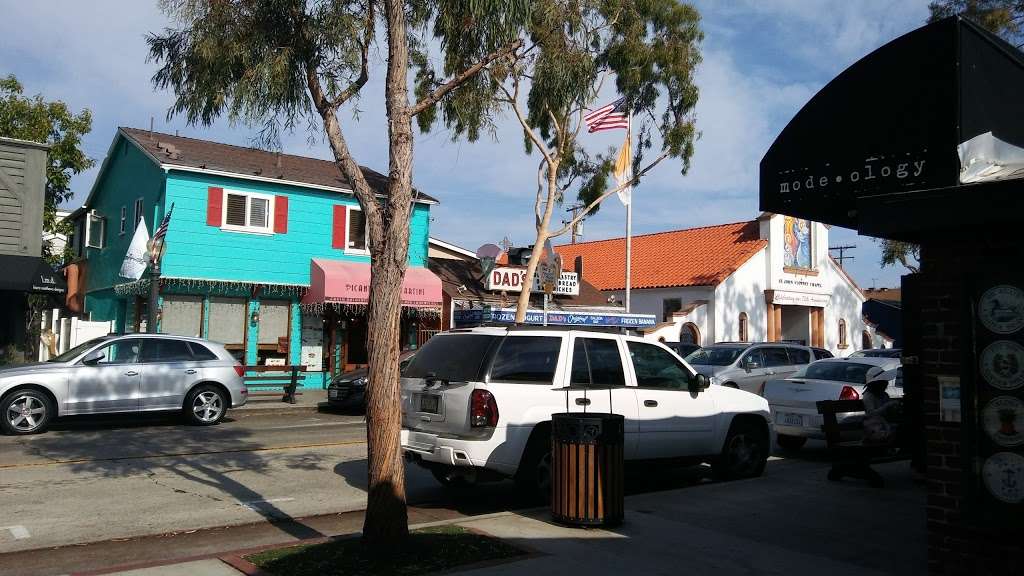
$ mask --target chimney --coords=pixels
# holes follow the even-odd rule
[[[282,164],[282,155],[279,151],[276,155],[276,167],[281,170]]]
[[[576,256],[574,260],[574,270],[578,277],[578,281],[583,281],[583,261],[582,256]]]

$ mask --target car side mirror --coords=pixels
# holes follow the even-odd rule
[[[95,351],[90,353],[82,359],[82,364],[91,366],[100,362],[105,356],[104,352]]]
[[[746,361],[744,366],[746,371],[749,372],[754,369],[758,369],[760,367],[758,362],[753,360],[750,360]]]
[[[710,384],[706,375],[699,373],[697,373],[690,378],[689,387],[691,393],[698,393],[708,388]]]

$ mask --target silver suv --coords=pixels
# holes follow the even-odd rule
[[[9,434],[29,434],[41,432],[56,416],[145,411],[180,410],[192,424],[211,425],[221,421],[228,408],[243,406],[247,400],[247,390],[242,382],[243,367],[219,344],[196,338],[151,334],[106,335],[81,344],[44,363],[23,365],[0,370],[0,429]]]
[[[784,379],[795,373],[815,359],[815,351],[805,346],[786,343],[767,343],[725,342],[708,346],[694,352],[686,357],[686,361],[696,370],[712,379],[713,383],[728,387],[736,388],[761,395],[766,381],[772,379]]]

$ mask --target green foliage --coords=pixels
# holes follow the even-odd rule
[[[24,96],[24,88],[12,74],[4,78],[0,78],[0,136],[51,144],[47,157],[46,182],[43,224],[46,231],[66,234],[70,232],[69,223],[56,221],[56,208],[73,196],[70,186],[72,176],[92,167],[95,161],[87,157],[81,147],[83,136],[91,131],[92,114],[87,108],[75,115],[63,101],[46,101],[41,94],[30,97]],[[58,260],[63,255],[52,255]]]
[[[920,249],[918,245],[912,243],[894,240],[882,239],[881,244],[882,251],[881,262],[882,267],[890,266],[901,265],[909,271],[915,273],[919,271],[919,267],[917,263],[920,258]]]
[[[1019,47],[1024,46],[1024,0],[941,0],[930,2],[929,7],[930,14],[929,22],[933,22],[947,17],[959,14],[971,19],[990,31],[1002,37],[1009,42]]]

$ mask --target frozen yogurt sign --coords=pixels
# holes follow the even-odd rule
[[[526,279],[526,270],[522,268],[500,267],[495,269],[486,277],[485,284],[486,289],[494,291],[521,292]],[[552,294],[561,295],[579,295],[579,284],[578,275],[574,272],[561,272]],[[535,275],[532,290],[538,293],[542,291],[539,276]]]

